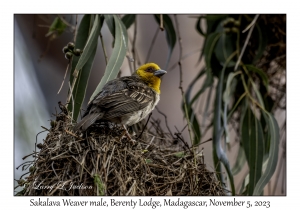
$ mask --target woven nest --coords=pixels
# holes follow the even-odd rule
[[[68,116],[62,113],[56,116],[56,121],[52,122],[52,127],[43,143],[38,145],[39,151],[32,155],[35,159],[31,164],[29,176],[18,181],[19,186],[24,186],[23,190],[17,195],[43,196],[60,196],[75,195],[82,196],[103,195],[122,196],[126,195],[135,196],[152,196],[171,195],[175,196],[188,195],[214,195],[219,196],[225,194],[221,184],[215,179],[215,173],[208,171],[204,163],[204,159],[201,153],[195,154],[183,144],[177,144],[174,147],[174,138],[169,138],[159,129],[159,123],[152,122],[152,127],[156,127],[156,133],[151,133],[148,129],[134,145],[125,137],[120,139],[124,130],[119,127],[107,124],[96,125],[92,127],[85,133],[81,135],[72,131],[73,126]],[[134,136],[131,138],[138,138]]]

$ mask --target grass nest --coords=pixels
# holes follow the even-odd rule
[[[166,136],[160,128],[158,120],[151,122],[156,131],[154,133],[148,130],[133,144],[127,138],[119,139],[123,132],[123,128],[109,124],[96,124],[83,134],[79,134],[72,131],[73,125],[69,117],[61,112],[56,118],[48,132],[47,136],[43,143],[36,146],[41,150],[32,154],[34,161],[23,163],[23,170],[25,165],[30,168],[26,178],[18,180],[18,185],[24,188],[16,195],[33,196],[94,196],[98,195],[121,196],[154,196],[171,195],[176,196],[189,195],[216,196],[225,195],[223,187],[215,177],[215,173],[207,170],[202,153],[196,153],[187,148],[187,144],[179,143],[174,144],[174,138]]]

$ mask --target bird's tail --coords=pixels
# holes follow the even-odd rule
[[[101,118],[102,113],[91,113],[87,115],[81,120],[81,121],[77,123],[73,129],[75,131],[79,130],[81,128],[82,131],[84,131],[90,126],[97,120]]]

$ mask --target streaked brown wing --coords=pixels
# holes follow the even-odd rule
[[[105,111],[103,118],[108,119],[117,118],[115,117],[120,117],[126,114],[141,110],[150,104],[153,103],[154,98],[152,90],[148,92],[144,90],[146,89],[134,87],[136,88],[130,89],[126,89],[122,91],[116,92],[114,94],[103,97],[101,101],[98,105],[101,109]]]

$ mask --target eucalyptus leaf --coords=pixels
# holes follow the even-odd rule
[[[211,71],[211,59],[216,45],[221,35],[222,34],[218,32],[214,32],[214,33],[209,34],[204,45],[204,49],[203,50],[205,58],[206,67],[207,71]]]
[[[228,105],[230,101],[230,99],[235,90],[236,82],[235,78],[234,77],[239,74],[241,73],[239,72],[232,73],[232,71],[228,76],[226,84],[226,86],[225,90],[223,94],[224,108],[223,116],[224,124],[225,136],[226,134],[225,142],[230,145],[229,132],[227,124],[228,120],[228,114],[227,116],[228,109]]]
[[[201,27],[201,21],[202,19],[206,19],[206,16],[200,16],[197,21],[196,24],[196,29],[202,36],[206,37],[207,34],[203,32],[202,28]]]
[[[115,44],[110,58],[106,67],[104,75],[101,80],[96,89],[92,95],[90,99],[90,101],[100,92],[105,84],[109,81],[116,78],[125,57],[127,48],[128,37],[126,29],[122,21],[115,15],[113,15],[114,19],[115,31]]]
[[[106,14],[105,16],[104,14],[104,18],[107,25],[113,37],[115,37],[115,27],[114,16],[116,15],[110,15]]]
[[[231,96],[234,92],[236,90],[231,88],[233,87],[231,86],[235,77],[241,73],[242,72],[236,71],[238,72],[233,72],[229,73],[226,83],[226,88],[223,94],[223,100],[225,104],[226,107],[229,103],[231,98]]]
[[[204,34],[203,30],[200,28],[201,18],[206,19],[206,23],[207,27],[205,35],[206,39],[204,40],[203,51],[202,49],[199,60],[199,63],[202,58],[203,55],[206,55],[204,49],[207,44],[208,40],[208,36],[216,32],[216,28],[219,24],[221,20],[227,17],[229,15],[223,15],[207,14],[209,15],[201,16],[200,16],[197,22],[196,29],[200,34],[203,33]]]
[[[187,90],[185,95],[186,99],[188,116],[189,120],[190,120],[194,135],[193,145],[200,143],[201,137],[201,132],[200,127],[196,114],[192,108],[192,106],[193,102],[190,102],[190,96],[192,89],[194,85],[205,73],[205,69],[203,68],[192,82],[189,86]],[[184,105],[182,102],[182,108],[184,111]],[[205,87],[203,91],[202,92],[204,91],[206,87]]]
[[[269,81],[267,74],[262,70],[258,68],[253,65],[245,65],[245,66],[248,70],[253,72],[257,74],[258,74],[262,81],[264,86],[265,86],[268,91]]]
[[[204,75],[206,71],[205,72],[205,68],[202,68],[199,72],[198,74],[192,81],[188,87],[185,94],[186,96],[186,102],[189,104],[190,103],[191,93],[192,90],[197,81]]]
[[[270,134],[270,142],[269,159],[265,170],[261,177],[258,181],[253,193],[253,195],[261,195],[265,186],[268,184],[272,177],[276,169],[277,164],[278,160],[279,142],[279,128],[276,120],[272,114],[268,113],[263,113],[263,117],[264,117],[267,123],[268,127],[268,131]]]
[[[207,35],[216,31],[216,29],[221,21],[227,18],[229,16],[226,14],[208,14],[207,16],[206,14],[207,28]]]
[[[86,43],[89,36],[90,27],[90,23],[91,15],[84,15],[80,23],[76,36],[75,45],[75,49],[82,49],[84,48]],[[73,73],[80,57],[74,56],[72,58],[72,68],[70,76],[70,82],[72,85],[74,78]]]
[[[124,15],[121,19],[126,28],[127,29],[134,23],[136,16],[135,14],[128,14]]]
[[[217,43],[214,51],[216,56],[221,66],[224,65],[224,64],[229,56],[236,50],[234,46],[235,46],[236,38],[234,34],[230,34],[222,33],[220,38]],[[235,66],[235,62],[233,61],[232,61],[226,66],[230,67],[234,67]],[[221,31],[220,32],[221,34]]]
[[[191,107],[188,111],[189,116],[188,116],[190,120],[192,129],[193,131],[194,136],[193,145],[196,145],[200,143],[201,137],[201,132],[200,127],[196,114],[192,108]]]
[[[236,175],[240,172],[245,165],[246,161],[246,156],[244,150],[244,149],[241,144],[240,144],[238,153],[235,164],[234,165],[231,170],[233,175],[235,176]]]
[[[257,52],[253,60],[253,64],[254,63],[258,60],[260,59],[263,54],[263,52],[264,52],[268,42],[267,34],[266,33],[265,26],[259,25],[261,24],[256,24],[255,29],[257,29],[258,33],[258,47]]]
[[[200,96],[206,89],[206,88],[210,87],[213,83],[213,78],[212,73],[211,71],[207,71],[206,73],[207,76],[205,81],[200,89],[201,90],[198,90],[194,97],[192,99],[190,103],[191,106]]]
[[[213,153],[214,163],[216,170],[219,174],[219,178],[222,183],[224,183],[224,177],[222,174],[220,162],[224,165],[230,181],[232,195],[235,195],[235,189],[233,177],[232,173],[230,169],[230,165],[227,156],[222,147],[221,139],[224,131],[224,125],[223,127],[221,123],[222,97],[223,92],[222,90],[224,77],[224,73],[226,68],[226,64],[228,63],[230,59],[228,59],[221,72],[220,73],[219,79],[216,91],[215,101],[214,112],[214,116],[213,123],[214,121],[213,134]],[[231,58],[234,54],[230,56]]]
[[[101,26],[100,23],[101,22],[100,19],[99,15],[96,15],[93,25],[93,26],[90,32],[88,39],[81,55],[75,68],[75,70],[77,70],[79,71],[85,64],[91,55],[93,51],[95,46],[97,46],[99,33],[100,33]]]
[[[72,63],[72,70],[70,76],[70,84],[73,84],[74,80],[74,71],[76,75],[77,73],[77,77],[75,85],[73,89],[71,101],[68,107],[69,111],[73,111],[73,118],[75,121],[78,117],[82,103],[84,99],[89,77],[93,62],[96,52],[98,40],[98,36],[103,22],[97,16],[92,24],[92,28],[90,28],[91,23],[92,15],[84,15],[79,26],[77,33],[75,45],[75,49],[84,49],[80,57],[73,56]]]
[[[249,176],[248,195],[252,195],[255,187],[262,174],[262,168],[264,153],[264,140],[263,131],[260,123],[253,113],[249,107],[246,112],[245,116],[242,122],[242,142],[245,152],[249,167]]]
[[[163,21],[165,32],[166,38],[168,45],[169,48],[168,55],[165,68],[167,71],[167,69],[170,59],[172,53],[176,43],[176,33],[174,28],[173,23],[169,15],[164,14],[163,17]],[[160,15],[154,15],[155,19],[156,20],[159,25],[160,23]]]

